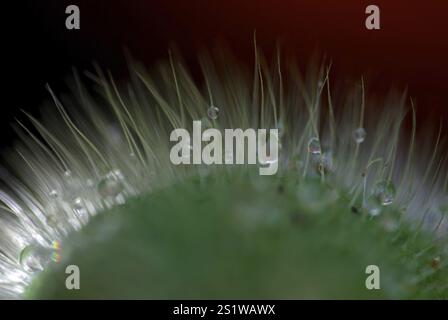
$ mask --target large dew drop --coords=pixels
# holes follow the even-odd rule
[[[19,257],[19,262],[22,267],[24,271],[31,273],[36,273],[34,272],[42,271],[47,264],[50,260],[50,254],[51,254],[50,250],[38,245],[29,245],[22,250]]]
[[[384,181],[377,183],[374,187],[373,191],[373,195],[378,199],[382,206],[387,206],[392,204],[394,200],[395,196],[395,189],[392,183],[388,183]]]
[[[123,184],[123,180],[124,178],[122,174],[119,170],[114,170],[116,171],[109,172],[106,176],[102,178],[98,184],[98,191],[101,196],[105,198],[110,198],[108,197],[114,198],[118,196],[122,192],[124,187]]]
[[[85,213],[85,207],[84,202],[81,197],[76,197],[73,202],[72,207],[75,212],[76,213],[80,215],[86,214]]]
[[[357,129],[353,131],[353,137],[356,142],[356,143],[360,144],[360,143],[364,142],[364,141],[366,137],[366,132],[364,128],[357,128]]]
[[[319,139],[315,137],[314,137],[310,139],[308,145],[308,152],[312,154],[320,154],[321,152],[321,148]]]
[[[368,215],[369,215],[373,217],[377,216],[381,213],[382,209],[382,208],[376,197],[369,197],[365,202],[363,206]]]
[[[312,159],[312,162],[314,167],[318,173],[328,173],[332,171],[333,171],[334,165],[333,159],[333,155],[331,150],[323,152],[321,155],[314,155]]]
[[[58,197],[59,194],[58,194],[57,190],[54,189],[49,192],[49,196],[54,199]]]
[[[207,111],[207,114],[210,119],[215,120],[218,118],[219,110],[220,109],[216,107],[212,105],[212,106],[209,107]]]

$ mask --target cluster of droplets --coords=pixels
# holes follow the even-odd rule
[[[383,208],[389,206],[395,201],[396,192],[393,182],[381,181],[375,184],[372,190],[370,195],[364,200],[364,207],[367,212],[370,216],[378,216],[382,212]]]
[[[48,247],[36,244],[31,244],[25,247],[21,252],[19,258],[19,262],[23,270],[28,273],[32,274],[36,272],[43,271],[46,265],[52,261],[58,263],[61,259],[61,246],[59,241],[56,240],[52,242],[51,246]]]
[[[377,216],[383,211],[384,207],[390,206],[394,202],[396,195],[396,191],[392,181],[379,181],[373,185],[368,195],[364,195],[363,204],[364,210],[371,216]],[[313,137],[308,141],[307,150],[310,158],[310,162],[314,172],[318,174],[323,175],[333,171],[334,167],[334,160],[332,150],[323,148],[318,137]],[[352,136],[357,145],[364,142],[366,137],[366,130],[360,127],[353,131]],[[303,170],[304,166],[304,161],[299,158],[294,159],[294,164],[297,170]],[[363,179],[366,179],[366,173],[363,173]]]
[[[310,156],[312,168],[313,168],[314,172],[320,175],[324,175],[334,170],[334,159],[332,150],[329,148],[322,148],[320,140],[316,137],[312,137],[308,142],[307,148]]]
[[[73,175],[71,171],[66,171],[63,175],[65,184],[59,190],[55,189],[50,190],[48,194],[48,203],[45,208],[45,213],[47,226],[52,230],[52,234],[54,238],[62,238],[72,231],[78,230],[88,223],[90,217],[94,215],[101,210],[125,203],[126,197],[133,193],[124,176],[120,170],[116,169],[109,172],[100,178],[96,182],[92,179],[88,179],[83,183]],[[18,260],[22,270],[24,272],[30,276],[35,273],[44,270],[45,266],[52,261],[59,262],[61,258],[61,246],[59,241],[55,240],[48,245],[43,242],[38,242],[34,241],[25,245],[21,251]]]

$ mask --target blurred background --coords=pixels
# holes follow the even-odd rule
[[[407,89],[418,104],[420,120],[430,114],[448,119],[448,83],[446,79],[448,72],[448,2],[436,0],[417,1],[401,0],[346,0],[342,1],[326,0],[146,0],[18,0],[11,4],[2,4],[2,50],[5,55],[1,75],[3,79],[1,124],[4,132],[0,139],[1,146],[8,146],[14,133],[7,126],[24,109],[36,112],[41,103],[50,97],[44,87],[47,82],[58,92],[67,90],[63,81],[71,72],[72,65],[80,70],[91,69],[91,61],[97,61],[104,68],[110,69],[117,78],[126,77],[125,46],[135,58],[148,66],[159,59],[167,57],[167,48],[172,44],[176,45],[187,62],[195,61],[198,49],[211,47],[218,42],[224,43],[241,59],[251,63],[253,56],[253,34],[256,29],[258,44],[268,56],[273,54],[279,42],[296,54],[301,64],[305,65],[311,55],[316,51],[331,58],[333,62],[333,77],[342,76],[358,79],[362,76],[367,77],[369,88],[380,94],[392,88]],[[381,30],[370,31],[365,28],[365,8],[370,4],[379,5],[381,12]],[[67,30],[65,26],[65,8],[71,4],[79,5],[81,15],[81,30]]]

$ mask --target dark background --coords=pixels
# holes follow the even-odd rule
[[[185,0],[174,1],[164,0],[42,0],[26,1],[18,0],[12,5],[2,5],[2,49],[3,53],[1,125],[3,133],[0,140],[2,146],[9,143],[13,135],[7,125],[19,114],[20,107],[35,113],[43,100],[49,98],[44,86],[47,82],[57,91],[67,90],[61,85],[73,66],[81,70],[91,68],[91,62],[96,59],[102,67],[111,69],[117,77],[124,76],[126,68],[123,47],[127,47],[135,58],[149,66],[157,59],[167,57],[167,48],[174,42],[188,62],[194,60],[199,47],[209,47],[218,41],[224,41],[241,58],[251,62],[253,52],[252,39],[255,29],[259,46],[268,54],[274,52],[278,40],[294,51],[303,63],[317,50],[333,59],[333,73],[356,78],[367,75],[369,87],[381,92],[393,86],[400,89],[408,88],[418,105],[420,119],[431,113],[447,119],[448,67],[448,1],[434,0],[419,1],[405,0],[378,0],[374,1],[350,0],[339,1],[331,0]],[[377,4],[381,10],[381,30],[370,31],[365,28],[365,7],[370,4]],[[67,30],[65,26],[65,7],[70,4],[79,5],[81,13],[81,30]]]

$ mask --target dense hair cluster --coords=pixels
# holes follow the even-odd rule
[[[309,211],[343,201],[348,210],[377,221],[396,240],[410,224],[413,236],[423,233],[431,235],[430,249],[438,245],[442,256],[447,226],[447,160],[440,151],[444,142],[441,127],[434,132],[417,132],[413,102],[404,95],[392,95],[378,101],[368,99],[363,79],[351,88],[334,90],[329,66],[324,64],[302,71],[293,63],[285,64],[279,55],[270,65],[256,50],[253,74],[247,72],[232,58],[211,59],[209,55],[201,55],[202,80],[194,79],[180,60],[172,55],[149,72],[139,64],[131,62],[130,82],[117,84],[111,74],[96,67],[94,72],[86,72],[87,82],[75,72],[72,79],[73,93],[69,96],[59,97],[48,87],[53,102],[39,119],[27,113],[16,124],[19,140],[12,152],[5,154],[5,160],[0,172],[3,183],[0,192],[0,298],[19,298],[30,283],[47,265],[59,260],[59,246],[69,234],[77,232],[96,214],[124,204],[135,196],[150,195],[154,190],[169,186],[190,176],[226,176],[237,166],[174,165],[169,161],[171,131],[176,128],[191,129],[192,121],[201,120],[204,128],[277,128],[279,132],[279,176],[293,177],[298,201]],[[311,187],[316,181],[328,187],[328,192],[315,194]],[[446,268],[446,261],[437,256],[437,269]],[[250,165],[238,166],[243,171]]]

